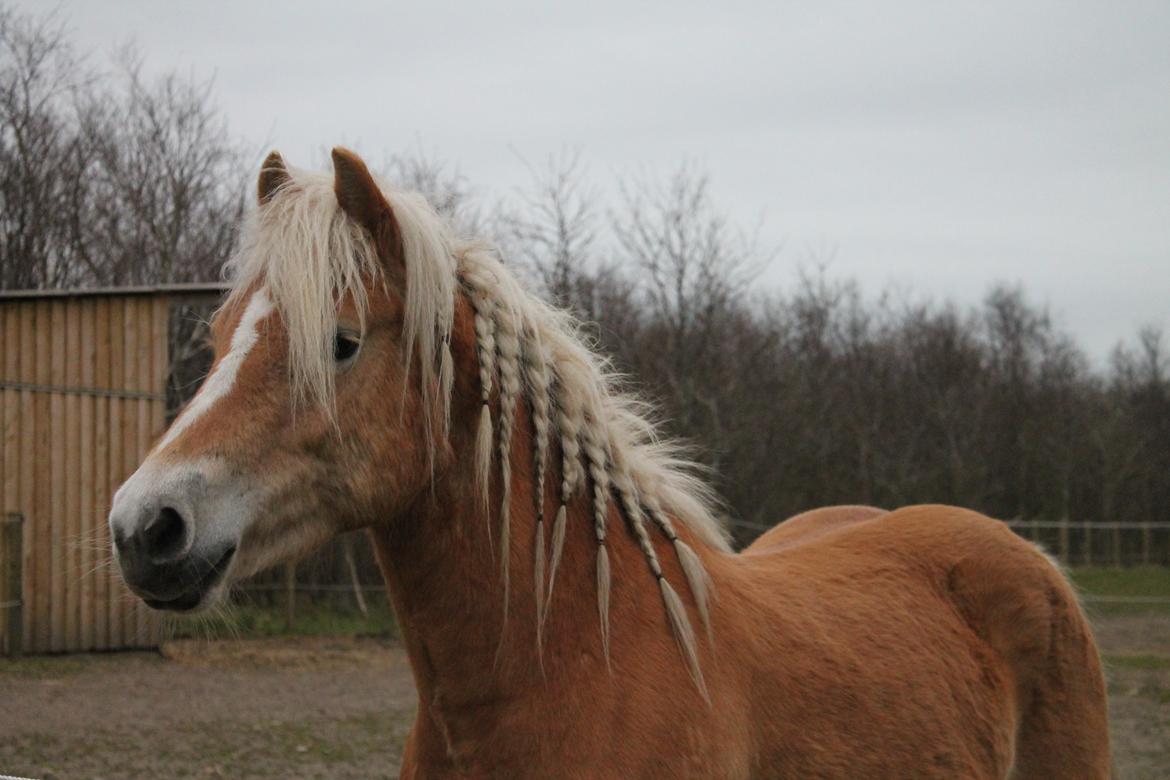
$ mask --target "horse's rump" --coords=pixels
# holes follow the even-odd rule
[[[757,619],[745,631],[786,636],[776,649],[776,662],[791,670],[816,657],[807,670],[835,670],[828,682],[807,671],[790,677],[780,672],[778,686],[764,697],[817,700],[815,711],[805,710],[801,731],[812,729],[811,749],[837,742],[854,748],[872,738],[868,761],[892,762],[852,767],[851,771],[884,772],[901,761],[921,769],[1018,777],[1108,777],[1109,758],[1104,685],[1095,644],[1072,587],[1044,553],[1000,523],[971,511],[945,506],[908,507],[891,512],[863,506],[842,506],[804,512],[763,535],[740,556],[745,598],[755,594]],[[875,691],[886,691],[899,706],[898,719],[921,719],[920,745],[899,741],[886,712],[870,706]],[[824,766],[831,760],[826,749],[810,766]],[[790,745],[803,737],[787,734],[775,742]],[[777,711],[772,723],[793,715]],[[935,746],[915,756],[926,742]],[[864,690],[871,702],[853,695]]]

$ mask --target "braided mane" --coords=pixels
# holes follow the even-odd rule
[[[664,574],[651,538],[658,533],[671,542],[708,633],[708,576],[697,554],[675,533],[674,521],[684,524],[709,547],[729,550],[712,492],[677,446],[659,437],[645,405],[620,390],[606,360],[591,350],[572,315],[550,306],[525,289],[489,246],[455,239],[449,225],[417,194],[397,192],[380,185],[400,227],[406,264],[405,353],[408,367],[417,349],[424,410],[445,434],[449,425],[452,362],[448,346],[457,295],[465,295],[473,307],[482,409],[478,422],[476,471],[490,529],[489,485],[493,461],[500,471],[503,489],[494,543],[500,546],[507,614],[513,438],[529,433],[516,428],[515,409],[522,400],[530,407],[536,523],[535,571],[538,638],[544,623],[566,537],[567,505],[578,499],[591,502],[595,537],[598,610],[606,659],[609,655],[610,534],[624,533],[609,522],[611,500],[658,582],[670,625],[696,685],[706,695],[693,632],[684,604]],[[332,408],[331,338],[336,327],[337,299],[351,293],[363,318],[367,301],[362,278],[378,278],[379,261],[369,236],[338,207],[331,175],[289,168],[291,179],[244,221],[238,253],[228,265],[236,297],[262,279],[289,328],[291,377],[297,396]],[[553,512],[546,560],[545,482],[559,465],[559,504]],[[552,463],[552,444],[558,444],[560,463]],[[491,400],[498,395],[498,412],[493,418]]]

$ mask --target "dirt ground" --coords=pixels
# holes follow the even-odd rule
[[[300,639],[220,641],[184,640],[168,644],[162,652],[42,657],[0,662],[0,773],[46,778],[258,777],[263,778],[379,778],[396,777],[401,747],[415,710],[413,686],[405,655],[396,643],[369,639]],[[1170,614],[1101,616],[1095,620],[1108,671],[1116,760],[1122,778],[1170,778]]]
[[[221,641],[184,640],[166,645],[162,653],[138,652],[29,658],[0,665],[0,772],[36,778],[396,778],[401,746],[415,713],[414,689],[405,655],[397,644],[368,639],[298,639]]]

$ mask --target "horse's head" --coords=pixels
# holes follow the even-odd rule
[[[400,513],[450,457],[445,435],[451,396],[450,343],[456,300],[454,262],[440,232],[417,229],[434,216],[420,200],[396,195],[393,208],[360,159],[345,150],[334,150],[334,177],[289,170],[274,152],[265,163],[259,181],[259,204],[243,228],[239,252],[232,262],[236,285],[211,325],[216,361],[201,389],[144,462],[118,492],[108,521],[125,582],[152,607],[185,611],[212,604],[231,581],[310,549],[334,534]],[[406,268],[407,254],[426,267]],[[395,219],[398,209],[410,209],[409,219]]]
[[[675,527],[719,550],[728,548],[708,489],[671,444],[660,439],[637,403],[614,388],[603,359],[591,350],[573,319],[528,293],[493,251],[478,243],[458,241],[421,197],[382,189],[356,155],[335,149],[333,176],[289,170],[275,153],[265,163],[259,181],[259,203],[246,220],[231,268],[234,286],[212,326],[216,360],[202,388],[115,497],[109,522],[124,579],[153,607],[186,611],[213,604],[231,581],[306,552],[338,532],[379,523],[391,530],[386,539],[442,542],[451,535],[420,535],[438,500],[447,502],[439,514],[461,540],[470,515],[480,515],[499,530],[493,557],[501,568],[504,614],[508,615],[509,571],[531,553],[535,617],[541,623],[571,524],[593,530],[597,605],[603,647],[608,654],[608,611],[611,577],[610,548],[646,560],[645,572],[657,581],[673,631],[701,691],[703,684],[688,616],[663,567],[658,548],[672,547],[704,621],[708,616],[704,565]],[[511,545],[513,525],[531,535],[532,545]]]

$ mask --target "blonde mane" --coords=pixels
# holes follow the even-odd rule
[[[663,573],[651,536],[657,532],[672,543],[700,615],[709,633],[708,576],[698,556],[675,532],[676,519],[716,550],[729,550],[715,496],[677,445],[660,437],[645,405],[620,390],[607,361],[590,348],[576,320],[527,291],[491,248],[481,243],[456,240],[449,225],[418,194],[398,192],[379,184],[401,230],[406,270],[404,338],[407,370],[417,349],[423,407],[444,436],[449,428],[452,361],[448,347],[457,295],[465,295],[473,307],[482,402],[477,438],[477,473],[486,509],[493,459],[498,462],[504,488],[497,521],[507,608],[511,497],[511,454],[517,404],[526,400],[531,411],[535,479],[537,626],[543,626],[566,536],[567,505],[576,498],[591,501],[597,550],[597,592],[603,646],[608,660],[610,567],[606,544],[612,532],[609,506],[612,499],[659,585],[671,626],[696,684],[706,695],[693,633],[684,605]],[[244,221],[237,253],[228,266],[235,298],[262,282],[289,330],[291,384],[297,400],[318,403],[333,415],[332,345],[337,322],[336,300],[351,293],[364,323],[367,279],[381,279],[380,263],[371,237],[339,208],[331,175],[290,169],[290,178]],[[544,484],[554,465],[560,467],[559,502],[550,531],[551,542],[546,562]],[[553,443],[559,445],[560,463],[552,463]],[[493,393],[499,403],[493,420]]]

